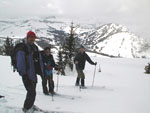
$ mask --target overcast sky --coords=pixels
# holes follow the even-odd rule
[[[0,17],[10,18],[11,17],[33,16],[41,16],[58,15],[62,15],[74,16],[78,16],[86,18],[95,17],[99,17],[102,22],[108,23],[112,22],[121,24],[127,26],[131,31],[144,38],[149,38],[150,24],[150,0],[0,0]]]

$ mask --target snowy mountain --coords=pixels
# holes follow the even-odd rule
[[[121,25],[113,24],[107,24],[102,26],[101,26],[95,30],[91,32],[88,33],[84,38],[82,43],[88,47],[92,50],[98,52],[103,53],[120,57],[131,57],[129,58],[136,57],[141,57],[148,56],[150,55],[148,52],[146,55],[146,52],[150,46],[145,40],[140,37],[137,36],[132,33],[125,27]],[[145,51],[145,56],[144,54]]]
[[[8,37],[6,36],[13,38],[23,38],[27,35],[25,34],[30,30],[34,30],[32,31],[36,32],[37,36],[39,37],[43,37],[50,38],[52,40],[58,40],[58,38],[60,39],[66,37],[63,35],[65,35],[64,31],[61,29],[66,25],[64,24],[66,23],[55,20],[55,17],[50,17],[48,18],[42,18],[44,19],[38,18],[21,19],[16,19],[8,20],[10,19],[3,21],[1,19],[0,24],[0,37]]]
[[[84,72],[86,76],[85,79],[85,84],[87,87],[87,89],[81,89],[75,86],[75,82],[77,74],[76,70],[72,72],[66,69],[66,76],[59,76],[58,90],[57,93],[64,95],[65,96],[47,96],[43,94],[42,89],[42,85],[40,76],[38,76],[38,81],[36,89],[36,96],[35,105],[45,110],[54,111],[50,113],[150,113],[150,83],[150,76],[144,73],[144,67],[149,61],[149,59],[136,58],[132,59],[122,58],[117,59],[113,58],[91,57],[92,61],[97,61],[101,66],[101,72],[99,72],[98,65],[96,69],[94,84],[92,88],[93,77],[95,66],[86,63],[86,66]],[[4,98],[0,98],[0,113],[23,113],[22,110],[23,105],[26,94],[26,91],[23,85],[21,77],[16,72],[14,73],[10,66],[10,57],[0,56],[0,63],[1,61],[0,70],[0,95],[5,96]],[[54,75],[55,91],[56,91],[57,81],[58,76],[54,71]],[[56,60],[56,53],[53,58]],[[34,113],[39,113],[38,111]]]
[[[134,58],[137,57],[150,57],[149,51],[150,44],[140,37],[132,33],[124,26],[112,23],[103,25],[104,24],[98,25],[93,23],[93,24],[86,22],[82,23],[81,21],[80,23],[74,24],[75,28],[75,32],[80,41],[80,44],[84,44],[86,48],[90,51],[99,53],[107,56],[126,57]],[[10,37],[16,40],[17,39],[24,38],[29,30],[31,30],[35,31],[38,37],[39,37],[37,41],[39,43],[42,48],[45,44],[58,45],[62,43],[63,43],[65,38],[70,31],[71,20],[66,18],[47,17],[43,18],[36,17],[32,18],[20,19],[10,19],[0,20],[0,35],[1,39],[4,37]],[[0,40],[1,42],[4,40]]]

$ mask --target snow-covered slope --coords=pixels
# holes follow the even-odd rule
[[[90,33],[84,38],[83,43],[85,45],[91,49],[91,50],[104,53],[107,54],[116,56],[121,57],[127,57],[131,58],[136,57],[150,57],[150,54],[147,52],[149,45],[145,40],[140,37],[139,37],[132,33],[125,27],[121,25],[113,24],[107,24],[102,26],[98,28],[97,29],[97,30]]]
[[[38,37],[42,37],[53,38],[53,36],[50,32],[52,31],[59,30],[66,24],[63,22],[61,22],[57,20],[55,20],[55,17],[43,18],[34,17],[34,18],[18,19],[13,19],[1,20],[0,23],[0,36],[2,37],[6,37],[8,36],[13,38],[14,37],[22,38],[26,36],[27,31],[32,30],[36,32]]]
[[[79,22],[74,24],[75,28],[75,32],[78,38],[79,38],[79,42],[80,44],[84,44],[87,48],[87,49],[108,55],[111,56],[109,55],[120,57],[127,57],[131,58],[140,57],[150,57],[149,49],[150,45],[150,44],[146,42],[143,38],[140,37],[135,35],[135,34],[130,32],[126,27],[118,24],[113,24],[113,23],[102,25],[104,24],[98,25],[93,23],[93,24],[86,22],[88,23],[83,23]],[[35,18],[17,19],[12,19],[0,20],[0,37],[4,37],[6,38],[7,36],[15,39],[16,38],[24,38],[29,30],[34,30],[39,38],[38,41],[42,43],[44,40],[44,44],[40,44],[43,45],[47,43],[47,44],[58,45],[63,42],[67,35],[70,31],[71,20],[65,18],[47,17],[43,18],[33,17]]]
[[[65,111],[62,113],[150,113],[150,83],[150,76],[144,73],[144,67],[150,59],[141,59],[111,58],[91,57],[92,60],[98,62],[98,65],[96,69],[95,79],[93,88],[91,87],[93,79],[94,70],[94,66],[87,63],[84,72],[86,76],[85,83],[88,88],[79,90],[79,87],[74,86],[76,78],[76,71],[72,72],[68,70],[67,76],[59,76],[59,82],[58,93],[66,95],[66,98],[57,96],[53,96],[54,102],[51,96],[45,96],[42,92],[41,78],[38,75],[38,82],[36,90],[37,94],[35,104],[39,107],[46,110],[55,111]],[[0,63],[1,61],[0,70],[0,95],[4,95],[6,98],[0,98],[0,113],[22,113],[21,109],[25,98],[26,92],[22,82],[21,77],[17,73],[13,73],[10,66],[10,58],[8,57],[0,56]],[[57,83],[57,76],[58,75],[54,74],[55,87]],[[98,72],[99,68],[98,68],[100,63],[102,72]],[[56,86],[55,89],[56,91]]]

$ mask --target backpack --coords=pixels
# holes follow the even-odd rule
[[[13,71],[14,73],[17,69],[17,59],[16,58],[17,52],[21,50],[25,52],[26,56],[27,56],[28,53],[28,49],[25,43],[19,43],[15,45],[11,53],[11,57],[10,55],[11,59],[11,66],[13,67]],[[26,58],[26,57],[25,56],[25,58]]]
[[[47,76],[51,76],[53,71],[52,72],[52,67],[50,61],[48,61],[45,65],[45,73]]]
[[[46,76],[51,76],[53,72],[53,68],[52,70],[53,66],[52,68],[50,61],[46,58],[44,51],[40,51],[42,57],[44,69],[44,72]],[[48,61],[47,62],[47,60],[48,60]]]

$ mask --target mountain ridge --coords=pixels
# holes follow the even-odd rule
[[[81,24],[74,24],[75,28],[75,32],[80,41],[80,44],[83,44],[90,51],[94,51],[98,53],[106,54],[112,56],[133,58],[150,57],[149,50],[150,44],[147,42],[142,38],[130,32],[129,29],[124,26],[119,24],[109,23],[107,24],[102,24],[97,27],[93,25],[91,28],[91,24],[85,26]],[[38,41],[48,40],[47,44],[59,45],[63,43],[66,37],[70,30],[70,20],[60,19],[52,17],[48,17],[46,18],[40,18],[13,20],[0,20],[0,37],[5,37],[16,38],[20,39],[21,38],[25,38],[26,32],[30,30],[31,30],[35,31],[38,37]],[[41,37],[42,39],[39,38]]]

